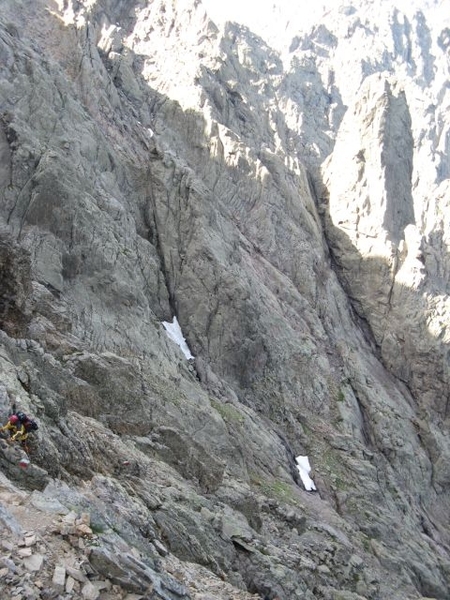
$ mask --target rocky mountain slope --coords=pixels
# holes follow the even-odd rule
[[[269,600],[397,600],[450,597],[449,283],[450,144],[449,90],[450,24],[440,2],[412,2],[400,12],[391,2],[343,4],[329,11],[317,26],[303,33],[292,22],[284,45],[278,47],[239,24],[214,25],[198,0],[13,0],[3,0],[0,18],[0,416],[5,422],[13,402],[37,418],[40,428],[30,441],[30,467],[19,467],[20,448],[4,440],[0,449],[0,590],[2,598],[50,599]],[[310,457],[317,492],[305,491],[294,460],[299,455]],[[163,326],[176,317],[194,358],[188,360]]]

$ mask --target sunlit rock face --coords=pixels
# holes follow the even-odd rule
[[[445,275],[448,271],[448,256],[446,251],[436,264],[435,257],[445,233],[445,215],[448,211],[448,200],[445,193],[446,181],[440,190],[436,181],[431,182],[427,196],[412,183],[415,157],[411,115],[405,91],[394,88],[387,78],[374,75],[366,80],[354,105],[346,114],[340,127],[333,152],[324,166],[324,183],[328,196],[327,226],[332,249],[358,311],[368,320],[386,365],[401,379],[410,385],[425,404],[445,417],[448,376],[447,356],[448,332],[442,316],[448,309],[448,283]],[[430,202],[434,208],[429,216]]]
[[[357,6],[351,14],[351,28],[363,47],[356,60],[350,59],[344,66],[341,46],[348,46],[348,40],[336,42],[330,57],[342,81],[346,77],[346,85],[341,85],[348,108],[337,130],[333,150],[322,165],[326,217],[325,221],[331,248],[358,313],[368,321],[385,366],[411,388],[418,403],[430,420],[439,424],[436,435],[448,416],[449,363],[448,356],[449,335],[446,315],[448,315],[449,233],[448,139],[450,134],[448,80],[448,49],[445,41],[449,24],[439,19],[438,4],[413,5],[402,11],[390,9],[376,31]],[[330,32],[336,33],[338,26],[330,19]]]
[[[28,470],[19,470],[13,448],[0,447],[0,495],[8,504],[1,521],[17,532],[15,517],[25,517],[10,500],[34,489],[35,510],[87,513],[98,532],[91,549],[50,527],[43,534],[50,553],[42,564],[54,565],[61,543],[74,563],[89,565],[99,588],[109,585],[110,600],[123,600],[127,592],[167,600],[276,598],[280,600],[449,598],[449,310],[449,25],[438,3],[353,2],[331,7],[308,31],[293,15],[281,41],[232,23],[214,24],[199,1],[86,0],[81,2],[4,0],[0,14],[0,269],[1,417],[5,419],[14,399],[41,422]],[[8,595],[27,580],[22,561],[0,590]],[[295,457],[307,460],[317,492],[305,491]],[[33,579],[50,586],[53,572],[44,565]],[[163,324],[181,325],[170,339]],[[190,353],[182,352],[175,341],[186,339]],[[72,597],[84,598],[81,585]]]

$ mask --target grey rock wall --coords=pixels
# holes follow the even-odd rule
[[[362,19],[363,6],[340,13],[279,52],[245,28],[230,23],[223,30],[213,25],[198,2],[5,2],[0,17],[0,326],[3,420],[13,400],[37,417],[41,427],[31,442],[32,465],[20,470],[16,448],[4,442],[0,451],[6,511],[0,522],[5,529],[27,512],[14,508],[13,493],[24,506],[40,493],[76,516],[89,513],[90,532],[83,547],[76,532],[52,531],[50,522],[41,533],[51,548],[69,542],[72,570],[81,560],[99,595],[60,576],[58,592],[68,598],[101,597],[102,585],[115,597],[188,598],[368,599],[447,598],[450,569],[448,517],[448,217],[444,32],[419,12],[412,22],[395,10],[386,22],[392,37],[357,64],[343,60],[349,45],[376,39],[370,12]],[[5,547],[3,594],[12,594],[27,567],[13,548]],[[176,316],[195,359],[188,362],[160,324]],[[318,493],[304,492],[294,463],[297,455],[309,455]],[[38,575],[55,592],[54,572],[39,565],[31,593],[38,597]],[[24,528],[37,531],[41,517],[33,512]]]

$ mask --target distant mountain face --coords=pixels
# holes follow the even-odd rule
[[[301,60],[312,60],[330,97],[330,106],[323,111],[327,118],[323,128],[331,136],[331,144],[324,143],[317,153],[316,162],[320,164],[319,193],[324,198],[328,238],[358,312],[368,319],[386,365],[421,397],[430,397],[437,380],[439,389],[431,403],[445,418],[446,410],[438,398],[447,397],[448,371],[442,364],[447,364],[448,330],[435,312],[448,311],[448,200],[449,156],[448,77],[449,73],[448,20],[439,3],[413,4],[402,12],[389,2],[375,6],[345,6],[328,13],[321,24],[308,37],[295,40],[292,53]],[[432,368],[425,357],[435,354],[436,366]],[[426,373],[433,373],[430,381]]]
[[[450,116],[449,107],[450,22],[440,3],[351,2],[325,10],[319,22],[306,31],[299,14],[291,16],[282,43],[231,22],[218,28],[198,1],[107,0],[71,2],[4,0],[0,16],[0,291],[1,363],[0,416],[5,419],[14,397],[41,422],[38,439],[28,472],[19,471],[11,448],[0,449],[4,491],[14,485],[46,491],[63,504],[99,520],[98,552],[80,551],[102,581],[115,573],[116,593],[144,593],[151,583],[157,598],[228,598],[377,600],[449,596],[449,435]],[[163,328],[176,316],[194,359],[188,360]],[[308,455],[318,493],[303,490],[295,457]],[[0,590],[12,594],[14,579]],[[110,558],[118,546],[124,558]],[[128,558],[138,552],[143,565]]]

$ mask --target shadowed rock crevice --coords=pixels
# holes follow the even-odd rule
[[[388,98],[385,115],[383,120],[381,136],[381,166],[385,171],[386,202],[383,226],[389,233],[393,241],[397,243],[404,237],[404,229],[409,224],[415,224],[412,190],[412,178],[414,142],[411,129],[411,119],[408,106],[404,92],[400,92],[397,96],[392,93],[388,86],[387,92]]]
[[[20,246],[16,244],[12,236],[3,229],[0,234],[0,328],[13,337],[23,337],[31,317],[30,308],[27,302],[32,290],[31,277],[31,268],[29,256]]]

